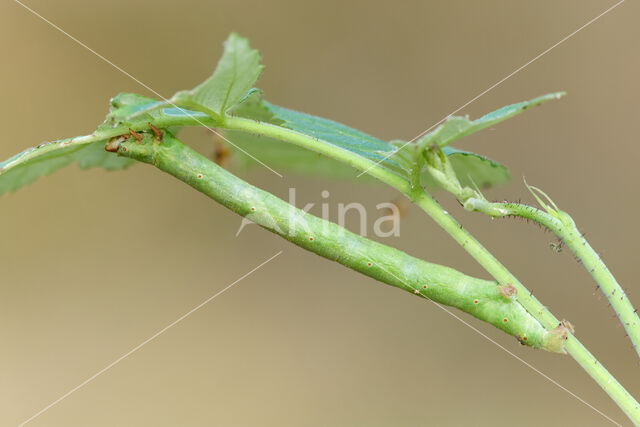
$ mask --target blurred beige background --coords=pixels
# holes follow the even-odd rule
[[[73,166],[0,200],[0,314],[0,425],[17,425],[169,323],[282,249],[284,254],[33,421],[34,426],[236,425],[240,426],[609,425],[605,419],[433,305],[310,254],[254,226],[234,238],[240,218],[152,167],[138,165],[126,173],[84,172]],[[221,44],[231,30],[250,37],[267,67],[259,84],[271,102],[345,122],[383,138],[411,138],[612,5],[604,1],[439,1],[407,2],[191,1],[31,1],[28,5],[165,96],[195,85],[209,75],[222,51]],[[463,110],[473,117],[501,106],[556,90],[566,90],[569,96],[457,143],[462,148],[480,152],[511,166],[514,182],[489,192],[490,198],[531,201],[520,177],[546,190],[560,206],[571,213],[638,306],[640,291],[637,281],[638,227],[633,223],[638,207],[638,96],[640,92],[639,4],[628,1]],[[110,97],[121,91],[149,92],[10,0],[0,4],[3,64],[0,73],[3,127],[0,159],[42,141],[91,132],[104,117]],[[640,367],[628,339],[585,271],[566,253],[556,254],[547,247],[553,236],[518,220],[491,221],[482,215],[464,213],[449,196],[437,197],[559,317],[571,320],[580,338],[634,395],[640,396]],[[522,347],[514,339],[464,314],[463,318],[613,418],[628,425],[627,419],[572,359]],[[284,180],[257,169],[244,177],[285,198],[289,187],[297,187],[299,204],[321,202],[320,191],[328,189],[331,203],[361,201],[370,206],[396,198],[394,191],[371,183],[331,181],[285,174]],[[414,255],[483,277],[488,275],[427,217],[413,208],[402,224],[401,237],[384,241]],[[189,142],[208,152],[210,143],[201,129],[184,133]]]

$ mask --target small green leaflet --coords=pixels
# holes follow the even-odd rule
[[[102,127],[112,127],[117,126],[123,122],[130,126],[139,121],[149,121],[154,119],[161,110],[155,108],[165,105],[163,102],[144,96],[133,93],[120,93],[110,100],[110,110]],[[137,116],[135,121],[126,120],[131,116]],[[139,113],[144,112],[144,114]]]
[[[225,44],[224,52],[212,76],[190,91],[179,91],[172,99],[177,105],[195,109],[206,113],[215,118],[221,118],[231,108],[243,100],[254,91],[253,87],[265,67],[260,63],[261,57],[259,51],[251,48],[248,40],[232,32]]]
[[[407,179],[415,162],[415,158],[403,158],[399,156],[400,150],[394,145],[337,122],[280,107],[260,99],[257,95],[253,95],[243,103],[233,109],[232,114],[272,123],[318,138],[318,143],[328,143],[350,151],[380,164]],[[269,138],[259,137],[239,132],[226,132],[225,135],[235,144],[277,167],[286,168],[295,172],[303,172],[341,178],[355,178],[356,173],[348,166],[316,153]],[[487,187],[506,182],[511,178],[506,167],[482,156],[450,147],[446,147],[442,150],[450,159],[463,185],[471,185],[471,180],[481,187]],[[432,188],[437,187],[429,174],[422,170],[422,184]],[[252,161],[245,156],[235,156],[235,163],[242,166],[253,165]],[[412,144],[411,151],[415,151],[416,145]]]
[[[126,168],[134,163],[131,159],[121,158],[105,151],[104,147],[108,139],[118,134],[128,133],[128,128],[119,129],[117,127],[125,116],[147,107],[152,103],[159,103],[154,99],[131,93],[123,93],[118,95],[111,100],[110,111],[104,123],[91,135],[65,139],[41,144],[39,146],[30,148],[16,155],[0,164],[0,195],[16,190],[32,182],[38,178],[49,174],[76,161],[82,170],[94,167],[101,167],[108,170],[118,170]],[[138,119],[148,121],[162,116],[163,111],[148,113]]]
[[[354,179],[357,175],[353,168],[343,163],[312,151],[271,138],[261,137],[238,131],[227,131],[223,134],[236,145],[279,170],[286,170],[296,174],[317,176],[330,179]],[[452,147],[444,147],[443,152],[448,155],[451,162],[458,175],[462,185],[471,186],[473,182],[482,188],[491,187],[508,182],[510,178],[509,170],[502,165],[482,156],[466,151],[457,150]],[[252,159],[238,151],[230,158],[230,164],[233,168],[247,170],[259,165]],[[439,187],[432,178],[430,174],[425,172],[422,176],[422,184],[429,188],[434,189]],[[373,180],[367,173],[357,179],[372,182]]]
[[[523,112],[531,107],[537,106],[553,99],[558,99],[565,95],[565,92],[556,92],[525,101],[506,106],[485,115],[475,120],[471,120],[467,117],[453,116],[449,117],[445,122],[429,133],[418,139],[417,144],[422,147],[429,146],[433,144],[443,147],[455,140],[471,134],[508,119]]]
[[[117,170],[125,168],[134,163],[131,159],[118,157],[104,150],[105,141],[86,142],[91,137],[83,137],[75,139],[70,139],[45,143],[18,154],[4,162],[0,163],[0,195],[17,189],[32,182],[41,176],[45,176],[76,161],[82,170],[94,167],[102,167],[108,170]]]
[[[266,108],[272,113],[274,118],[282,122],[281,126],[285,127],[316,138],[368,158],[375,161],[379,161],[383,160],[385,156],[392,154],[393,150],[392,146],[386,142],[363,132],[334,121],[280,107],[263,100],[263,102]]]

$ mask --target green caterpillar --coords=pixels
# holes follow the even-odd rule
[[[155,139],[152,134],[145,133],[141,142],[131,138],[108,148],[119,155],[153,165],[179,179],[240,215],[308,250],[380,281],[442,304],[455,307],[493,325],[518,339],[522,344],[558,353],[565,353],[564,346],[566,331],[563,325],[549,332],[518,303],[515,288],[510,285],[500,286],[495,282],[474,278],[447,267],[422,261],[394,248],[373,241],[353,233],[336,224],[311,215],[260,189],[245,182],[185,145],[167,132],[161,142]]]

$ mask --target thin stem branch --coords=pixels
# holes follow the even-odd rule
[[[481,212],[492,217],[516,216],[532,220],[555,233],[560,240],[561,244],[566,244],[594,278],[616,312],[639,356],[640,356],[640,320],[628,297],[604,263],[577,228],[575,223],[569,214],[559,209],[550,197],[540,189],[525,184],[537,201],[543,207],[544,211],[531,206],[516,203],[498,202],[489,202],[477,188],[463,187],[458,179],[456,172],[438,147],[432,147],[426,153],[428,170],[431,175],[441,186],[454,195],[467,210]]]
[[[566,212],[553,208],[551,213],[524,204],[500,202],[493,203],[482,200],[476,200],[472,203],[464,203],[467,208],[497,217],[516,216],[532,220],[550,230],[573,252],[578,260],[592,276],[615,311],[620,321],[624,327],[636,351],[640,357],[640,320],[634,308],[624,290],[596,252],[580,232],[572,218]]]

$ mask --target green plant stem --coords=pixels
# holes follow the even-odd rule
[[[554,215],[531,206],[515,203],[488,202],[483,200],[472,199],[472,203],[465,203],[465,207],[497,217],[516,216],[532,220],[550,230],[573,252],[578,260],[592,276],[616,312],[630,339],[636,351],[640,357],[640,320],[628,297],[613,275],[596,252],[580,232],[572,218],[565,212],[558,210],[553,211]]]
[[[544,209],[544,211],[524,204],[503,202],[490,202],[481,194],[480,190],[461,186],[455,171],[441,151],[431,149],[426,154],[428,169],[433,178],[445,189],[455,195],[466,210],[481,212],[492,217],[516,216],[532,220],[555,233],[558,238],[572,250],[579,262],[583,264],[594,278],[616,312],[627,333],[636,351],[640,357],[640,320],[629,299],[614,277],[584,237],[569,214],[560,210],[554,202],[540,189],[525,184],[532,194]],[[540,197],[547,198],[547,203]]]
[[[303,147],[348,164],[375,177],[405,194],[426,212],[446,231],[484,268],[499,282],[504,284],[512,283],[518,291],[518,301],[546,328],[550,330],[558,325],[559,321],[492,255],[459,224],[449,215],[421,188],[414,188],[403,178],[387,171],[369,160],[330,144],[292,130],[271,124],[238,117],[227,117],[221,127],[233,130],[238,130],[274,138]],[[624,388],[575,337],[569,333],[566,344],[566,350],[618,405],[633,422],[640,425],[640,405]]]
[[[362,171],[367,170],[367,173],[396,188],[402,188],[404,192],[410,190],[410,185],[404,178],[378,166],[370,160],[340,147],[296,131],[280,126],[241,117],[227,116],[219,127],[230,130],[237,130],[273,138],[313,151],[323,154],[330,158],[340,161]]]

